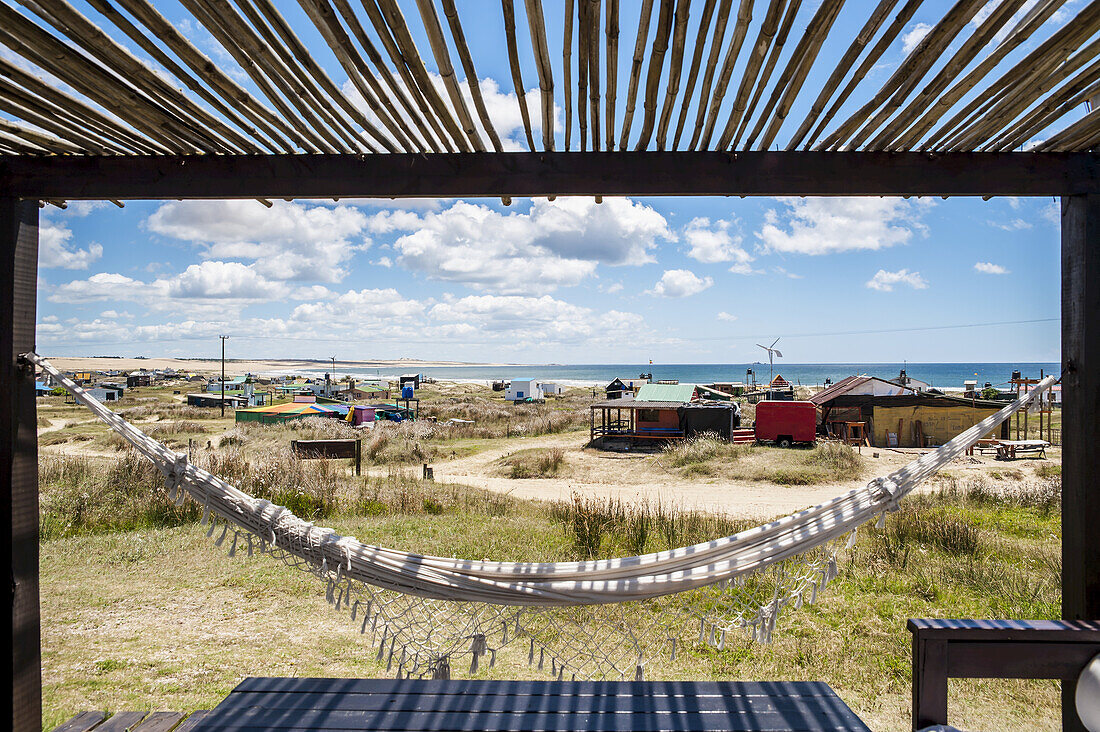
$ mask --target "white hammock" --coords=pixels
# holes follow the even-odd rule
[[[230,526],[234,527],[233,552],[238,542],[237,530],[245,532],[250,554],[256,537],[261,551],[274,551],[328,580],[330,601],[351,606],[351,581],[418,598],[522,608],[588,606],[644,600],[714,586],[723,587],[796,556],[811,553],[896,508],[898,501],[1018,410],[1026,407],[1057,380],[1053,376],[1045,378],[1036,388],[938,448],[894,472],[826,502],[738,534],[674,550],[638,556],[582,562],[530,563],[475,561],[422,555],[365,544],[299,518],[286,508],[249,496],[148,436],[96,400],[39,355],[30,352],[23,357],[43,369],[162,471],[170,497],[180,503],[187,495],[203,507],[204,520],[220,519],[226,524],[217,543],[223,543]],[[796,577],[781,597],[777,581],[773,601],[750,617],[739,617],[736,626],[751,626],[766,641],[780,608],[791,600],[800,605],[803,591],[812,592],[811,599],[836,572],[835,552],[811,564],[812,574]],[[712,622],[709,641],[716,643],[715,627],[724,633],[726,626]],[[473,640],[475,663],[485,640]],[[700,627],[700,641],[705,639],[706,619]],[[399,618],[387,616],[383,622],[399,624]]]

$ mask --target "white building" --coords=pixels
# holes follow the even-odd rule
[[[552,382],[544,382],[539,384],[542,390],[545,395],[551,395],[556,396],[561,395],[565,392],[565,387],[559,384]]]
[[[505,395],[505,399],[509,401],[522,401],[528,399],[543,399],[545,395],[541,386],[537,380],[528,377],[511,379],[510,384]]]

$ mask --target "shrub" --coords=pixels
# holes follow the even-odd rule
[[[560,448],[524,450],[507,456],[501,459],[502,464],[507,468],[506,475],[513,479],[536,478],[548,478],[558,475],[566,465],[566,460],[564,450]]]
[[[889,541],[895,542],[900,548],[915,542],[936,548],[948,554],[973,556],[983,552],[985,543],[981,530],[964,518],[949,512],[939,507],[929,510],[922,510],[918,507],[908,505],[903,508],[887,522],[885,533]]]
[[[816,445],[809,453],[806,459],[807,464],[824,467],[836,479],[856,479],[862,474],[863,470],[859,456],[849,446],[835,442],[823,442]]]

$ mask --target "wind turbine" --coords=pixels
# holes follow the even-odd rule
[[[782,353],[778,350],[774,348],[780,338],[777,337],[775,341],[769,346],[764,346],[760,344],[756,345],[767,351],[769,358],[769,386],[773,378],[772,370],[773,370],[774,357],[778,357],[782,358]]]

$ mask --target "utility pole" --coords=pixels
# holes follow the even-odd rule
[[[224,400],[225,396],[225,341],[229,339],[229,335],[220,335],[222,351],[221,358],[221,398],[220,402],[221,416],[224,417],[225,409],[225,404]]]

